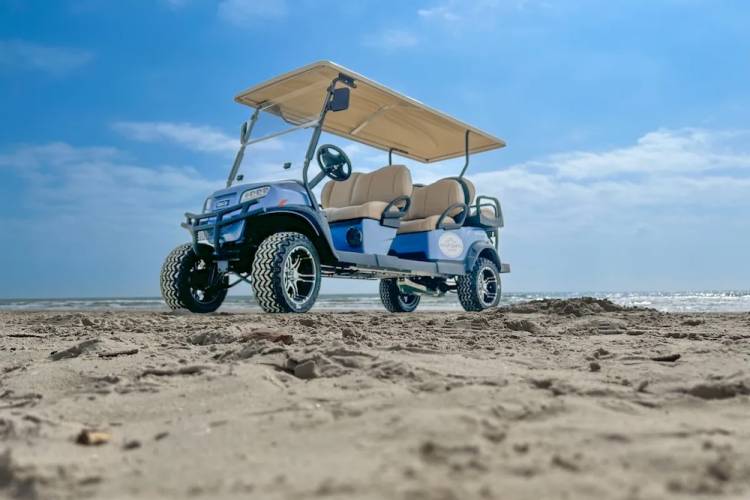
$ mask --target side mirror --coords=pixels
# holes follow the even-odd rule
[[[343,111],[349,108],[350,93],[350,88],[339,88],[334,90],[332,99],[329,104],[329,110],[334,112]]]

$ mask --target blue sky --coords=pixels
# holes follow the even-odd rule
[[[54,2],[0,0],[0,261],[6,264],[0,279],[0,297],[158,295],[158,271],[164,255],[187,237],[179,225],[183,211],[199,209],[206,195],[222,186],[247,109],[232,102],[234,94],[250,85],[315,60],[330,59],[508,140],[509,148],[474,157],[468,174],[484,191],[501,197],[506,215],[502,255],[514,268],[504,283],[507,291],[747,289],[750,278],[750,35],[750,4],[743,0],[479,0],[371,1],[341,2],[294,0],[75,0]],[[267,174],[287,156],[301,157],[300,138],[290,138],[258,152],[245,171]],[[456,172],[457,162],[429,166],[411,164],[415,181],[427,181]],[[348,146],[356,168],[371,169],[387,162],[382,152]],[[372,291],[372,285],[329,280],[323,291]]]

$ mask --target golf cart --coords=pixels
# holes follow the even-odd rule
[[[318,62],[285,74],[240,93],[235,100],[254,109],[251,118],[242,125],[239,150],[224,187],[207,198],[201,213],[188,213],[182,226],[190,232],[193,240],[172,250],[161,270],[161,292],[169,308],[202,313],[213,312],[224,302],[228,289],[243,281],[250,283],[260,307],[266,312],[306,312],[316,303],[322,277],[380,279],[380,297],[388,312],[410,312],[416,309],[422,295],[440,296],[454,291],[465,311],[479,311],[497,305],[501,294],[500,274],[510,272],[509,265],[500,261],[498,242],[503,220],[500,202],[491,196],[476,196],[475,186],[465,176],[470,154],[503,147],[505,142],[331,62]],[[239,171],[246,147],[303,129],[313,129],[302,164],[301,180],[244,183]],[[370,172],[353,172],[351,160],[341,147],[332,144],[318,145],[322,131],[388,152],[388,165]],[[427,185],[413,184],[408,167],[392,163],[393,153],[425,164],[465,156],[465,164],[459,174]],[[284,121],[286,129],[251,139],[251,135],[262,111]],[[313,189],[328,177],[318,200]],[[314,159],[320,172],[310,171]]]

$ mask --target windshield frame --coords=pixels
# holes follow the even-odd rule
[[[330,109],[337,83],[341,82],[352,88],[357,88],[352,78],[340,73],[328,86],[319,116],[287,129],[276,132],[251,140],[252,131],[259,118],[260,112],[265,111],[277,104],[276,102],[265,103],[255,108],[249,120],[243,123],[241,130],[240,146],[226,182],[226,188],[230,188],[235,181],[243,160],[245,148],[249,145],[256,144],[268,140],[299,130],[310,128],[314,129],[309,141],[302,171],[302,182],[314,209],[318,209],[312,189],[324,179],[326,175],[322,170],[313,179],[308,179],[308,169],[316,150],[321,135],[326,114]]]

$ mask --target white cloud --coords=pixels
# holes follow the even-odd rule
[[[213,127],[186,123],[160,122],[118,122],[112,125],[115,130],[132,139],[143,142],[171,142],[194,151],[213,153],[235,153],[239,147],[239,137],[232,137]],[[282,148],[282,142],[276,139],[271,139],[254,145],[257,149],[270,150],[278,150]]]
[[[418,15],[423,18],[428,19],[438,19],[450,22],[459,20],[460,16],[448,5],[441,5],[418,10]]]
[[[36,208],[43,207],[56,214],[81,213],[92,219],[109,214],[126,218],[136,212],[158,214],[158,208],[203,196],[221,184],[203,177],[192,167],[176,167],[167,165],[152,167],[136,165],[128,160],[128,156],[115,148],[105,147],[78,147],[62,142],[21,146],[9,153],[0,155],[0,166],[12,168],[19,177],[30,181],[27,186]],[[118,207],[127,211],[109,211],[110,207]]]
[[[10,169],[5,174],[18,177],[20,190],[13,217],[14,243],[24,251],[8,250],[11,261],[34,270],[38,278],[33,284],[22,282],[15,283],[22,293],[40,296],[81,296],[155,293],[162,259],[172,247],[188,240],[188,233],[178,226],[184,219],[184,211],[199,211],[206,196],[224,184],[220,178],[208,178],[192,167],[167,165],[145,166],[127,160],[130,155],[112,148],[77,147],[64,142],[22,146],[0,156],[0,166]]]
[[[218,17],[226,22],[240,26],[246,23],[259,20],[283,17],[287,14],[288,10],[285,0],[222,0],[218,6]]]
[[[551,8],[552,4],[544,0],[446,0],[429,7],[418,9],[417,13],[420,18],[428,22],[438,23],[448,27],[450,31],[457,32],[468,29],[474,29],[481,27],[493,26],[500,17],[516,11],[526,10],[532,8]]]
[[[658,130],[647,134],[640,138],[635,145],[603,152],[574,152],[555,155],[541,163],[554,166],[561,176],[581,179],[588,178],[601,178],[616,174],[639,173],[650,175],[668,173],[680,174],[736,167],[750,167],[750,148],[742,145],[750,144],[750,131],[713,131],[698,129],[682,129],[680,130]]]
[[[54,75],[61,76],[88,64],[94,57],[93,52],[76,48],[59,46],[48,46],[20,40],[0,40],[0,68],[4,67],[12,69],[33,70],[49,73]]]
[[[504,170],[468,175],[479,186],[491,186],[480,190],[501,198],[510,215],[540,234],[561,233],[586,227],[601,230],[627,233],[634,230],[636,222],[656,227],[667,217],[690,214],[684,219],[714,210],[747,211],[750,207],[750,130],[720,131],[701,129],[661,129],[644,135],[632,146],[597,152],[578,151],[558,154],[512,166]]]
[[[162,1],[168,5],[166,6],[168,6],[173,9],[177,9],[185,7],[189,1],[190,0],[164,0]]]
[[[419,42],[418,37],[410,31],[391,29],[387,29],[380,32],[366,36],[362,41],[365,46],[379,49],[392,50],[407,48],[416,46]]]

